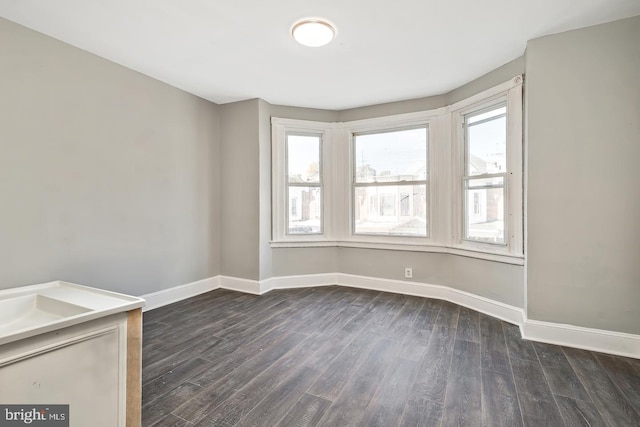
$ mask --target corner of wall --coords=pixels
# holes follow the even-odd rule
[[[510,61],[464,85],[449,92],[445,95],[446,105],[450,105],[467,98],[509,80],[517,75],[524,74],[525,70],[525,59],[524,55]]]

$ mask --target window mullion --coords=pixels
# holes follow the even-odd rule
[[[294,182],[289,182],[287,185],[291,187],[322,187],[322,184],[313,182],[314,183]]]
[[[498,177],[502,177],[506,176],[507,172],[503,172],[499,173],[488,174],[470,175],[465,175],[463,178],[467,180],[480,179],[489,179]]]
[[[426,185],[428,182],[428,180],[417,180],[415,181],[402,181],[378,182],[356,183],[353,184],[354,187],[373,187],[394,186],[399,186],[422,185]]]

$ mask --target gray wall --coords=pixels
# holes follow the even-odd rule
[[[468,292],[518,307],[523,307],[523,267],[478,259],[448,254],[351,248],[338,248],[338,271],[344,273],[396,280],[409,280],[404,278],[404,267],[413,267],[413,281],[430,284],[447,286]]]
[[[216,105],[125,68],[0,18],[0,260],[0,289],[60,279],[138,295],[213,276],[219,273],[219,171],[218,110]]]
[[[525,73],[525,56],[523,55],[472,81],[446,94],[446,103],[450,105],[470,97],[482,91],[508,81],[517,75]]]
[[[337,259],[338,248],[334,247],[318,247],[316,248],[279,248],[273,249],[273,277],[281,276],[311,274],[330,273],[340,272]]]
[[[639,334],[640,331],[640,142],[640,17],[624,20],[534,40],[528,43],[526,61],[528,116],[528,314],[533,319]]]
[[[525,57],[521,56],[486,74],[450,92],[443,95],[419,98],[404,101],[394,102],[338,111],[336,120],[325,120],[328,121],[349,121],[398,114],[429,110],[453,104],[499,84],[506,82],[515,76],[524,73],[525,69]]]
[[[439,95],[435,96],[414,99],[357,108],[339,111],[339,121],[349,121],[399,114],[422,111],[439,108],[447,105],[447,99],[446,95]]]
[[[220,106],[220,136],[221,144],[220,157],[221,196],[220,200],[221,212],[221,275],[256,280],[260,278],[259,240],[260,236],[260,214],[267,214],[260,208],[260,178],[263,171],[260,171],[260,140],[264,140],[264,135],[260,135],[261,128],[259,122],[261,101],[254,99]]]
[[[271,141],[270,106],[266,101],[259,100],[259,115],[258,119],[259,127],[259,139],[258,143],[259,147],[259,278],[264,279],[272,276],[272,251],[270,247],[272,225],[271,208]]]
[[[274,117],[290,118],[300,120],[307,120],[323,122],[336,122],[340,121],[340,111],[335,111],[316,109],[294,107],[277,105],[272,105],[267,103],[268,110],[266,110],[268,114]]]

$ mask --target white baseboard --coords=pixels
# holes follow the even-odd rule
[[[337,274],[332,273],[320,274],[300,275],[273,277],[260,282],[261,293],[265,293],[274,289],[285,289],[296,288],[313,287],[334,285],[338,284]]]
[[[183,285],[178,286],[152,293],[143,295],[140,297],[146,300],[146,304],[143,309],[143,311],[148,311],[204,293],[220,288],[219,276],[205,279]]]
[[[218,276],[220,281],[220,288],[227,289],[247,293],[258,295],[262,294],[261,289],[260,282],[255,280],[239,278],[232,277],[226,276]]]
[[[375,290],[445,300],[489,315],[517,325],[522,324],[524,317],[523,309],[496,301],[480,296],[445,286],[427,284],[423,283],[384,279],[346,274],[337,274],[338,285]]]
[[[584,349],[592,351],[608,353],[633,358],[640,358],[640,336],[632,334],[596,329],[582,327],[571,325],[546,322],[526,319],[521,329],[523,338],[540,342]]]
[[[524,309],[449,287],[422,283],[378,278],[340,273],[317,274],[274,277],[260,281],[224,276],[216,276],[211,278],[142,296],[147,302],[145,311],[216,289],[221,288],[259,295],[275,289],[282,289],[336,285],[375,290],[445,300],[486,314],[519,326],[523,338],[530,340],[635,358],[640,358],[640,335],[630,334],[527,319]]]

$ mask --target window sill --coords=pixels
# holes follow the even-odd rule
[[[483,251],[475,248],[471,249],[462,247],[454,247],[432,244],[418,244],[378,243],[354,241],[271,241],[271,248],[301,248],[324,247],[338,247],[391,250],[421,252],[438,253],[444,253],[491,261],[515,265],[524,265],[524,255],[519,255],[509,254],[505,252],[495,252]]]

